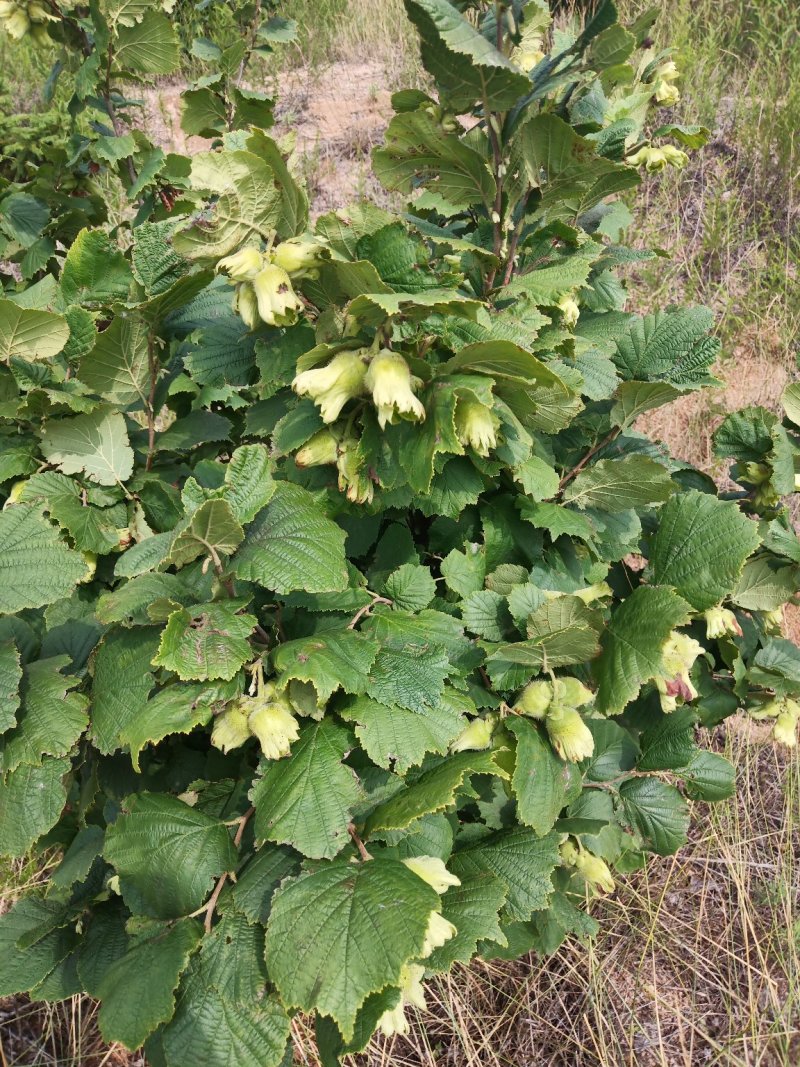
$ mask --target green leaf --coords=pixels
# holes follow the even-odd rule
[[[125,810],[107,830],[104,854],[119,874],[121,892],[127,906],[136,913],[167,919],[188,915],[201,905],[210,891],[214,880],[225,871],[233,870],[238,859],[227,826],[171,796],[141,792],[128,798]]]
[[[45,756],[63,757],[68,754],[88,724],[87,697],[71,691],[81,682],[79,678],[61,674],[61,669],[69,664],[69,656],[58,656],[33,662],[26,666],[22,690],[22,704],[16,727],[0,739],[0,774],[7,774],[21,765],[40,766]]]
[[[506,597],[495,591],[486,589],[473,592],[461,604],[461,613],[466,629],[473,633],[492,641],[501,641],[510,621]]]
[[[42,451],[48,461],[58,466],[64,474],[85,473],[89,479],[103,485],[114,485],[127,480],[133,472],[134,455],[130,445],[124,417],[119,411],[99,407],[93,412],[67,419],[49,420],[42,433]]]
[[[671,586],[699,612],[716,605],[735,588],[740,577],[745,559],[754,551],[760,541],[757,525],[741,513],[736,503],[720,500],[714,496],[693,489],[676,495],[661,511],[659,526],[650,550],[650,566],[653,582]]]
[[[486,661],[486,668],[495,686],[502,689],[518,688],[541,670],[582,662],[594,658],[598,652],[600,617],[577,597],[563,596],[545,602],[528,615],[526,624],[529,640],[494,647]]]
[[[33,844],[57,822],[66,803],[67,789],[64,780],[71,768],[70,758],[48,758],[43,759],[40,766],[23,765],[0,781],[0,854],[20,858],[28,852]]]
[[[535,501],[545,501],[556,494],[559,484],[559,475],[553,467],[537,456],[532,456],[514,468],[514,477],[521,485],[526,495]]]
[[[588,542],[593,538],[594,528],[587,517],[562,505],[550,502],[533,502],[523,498],[518,504],[521,517],[537,528],[547,530],[554,541],[562,536],[577,537]]]
[[[104,555],[119,548],[120,529],[128,523],[124,506],[97,507],[87,501],[78,482],[53,470],[34,475],[25,483],[18,503],[43,504],[52,519],[73,538],[78,549]]]
[[[745,564],[737,585],[731,596],[734,603],[748,610],[775,611],[797,594],[800,583],[798,579],[798,568],[793,566],[776,566],[775,561],[768,558],[749,561]]]
[[[0,733],[12,728],[16,721],[16,714],[20,704],[19,685],[22,678],[22,671],[19,652],[13,641],[5,640],[0,643]]]
[[[228,503],[239,522],[245,524],[251,522],[256,516],[270,501],[275,491],[276,485],[272,478],[272,465],[267,448],[261,445],[244,445],[235,450],[225,470],[224,498]]]
[[[719,754],[698,749],[682,773],[687,794],[690,798],[710,802],[719,802],[734,795],[736,786],[736,772],[732,763]]]
[[[690,707],[682,707],[669,714],[663,715],[644,731],[639,740],[641,755],[637,763],[637,769],[643,771],[666,770],[679,770],[689,764],[697,749],[694,738],[694,725],[697,720],[697,712]]]
[[[670,475],[665,466],[643,455],[633,454],[620,459],[601,460],[584,469],[567,485],[564,494],[565,502],[575,504],[582,509],[592,508],[611,513],[618,513],[629,509],[648,506],[664,502],[670,497],[675,487]]]
[[[115,578],[128,578],[135,577],[153,570],[164,562],[169,552],[174,535],[173,530],[165,533],[148,536],[144,539],[127,550],[119,557],[115,566]]]
[[[118,629],[106,635],[95,653],[91,711],[91,733],[93,744],[101,753],[108,754],[123,746],[132,724],[136,723],[145,706],[155,679],[150,665],[158,646],[158,634],[153,628],[141,628],[133,630]]]
[[[175,250],[193,260],[214,261],[246,245],[269,239],[280,219],[281,193],[274,180],[274,171],[266,162],[249,151],[225,151],[218,153],[199,153],[192,158],[191,185],[194,190],[216,198],[214,204],[204,212],[202,218],[176,233],[172,243]]]
[[[626,816],[641,838],[645,849],[658,855],[671,855],[686,842],[689,819],[688,805],[675,787],[652,777],[643,777],[628,780],[622,783],[619,790]]]
[[[193,685],[170,685],[160,690],[142,706],[138,707],[136,714],[120,732],[120,741],[129,747],[133,769],[140,772],[139,756],[147,745],[157,743],[166,737],[178,733],[189,733],[197,726],[206,724],[210,721],[215,703],[223,703],[217,689],[197,683]]]
[[[149,1034],[172,1017],[175,1006],[175,990],[192,954],[202,935],[202,925],[195,920],[183,920],[169,927],[158,929],[153,935],[141,941],[108,968],[100,984],[98,994],[101,1004],[98,1019],[99,1027],[105,1041],[120,1043],[132,1051],[140,1047]]]
[[[173,250],[171,240],[176,227],[174,220],[166,220],[159,222],[148,222],[138,225],[132,232],[133,243],[132,250],[132,269],[135,277],[150,298],[167,293],[181,279],[185,277],[190,268],[188,263]]]
[[[369,995],[397,983],[403,965],[421,952],[429,917],[440,906],[437,893],[403,864],[384,857],[355,865],[346,861],[337,861],[282,887],[275,896],[267,930],[266,956],[268,971],[286,1007],[318,1012],[335,1019],[346,1041],[352,1040],[357,1012]]]
[[[291,845],[307,857],[331,859],[349,842],[348,829],[351,819],[351,809],[361,796],[355,773],[340,762],[352,745],[349,731],[329,720],[305,726],[288,759],[266,763],[263,775],[253,786],[252,799],[256,809],[255,830],[258,839]]]
[[[131,269],[122,253],[102,230],[82,229],[72,244],[65,259],[60,278],[60,286],[65,302],[83,307],[90,306],[106,305],[127,299],[132,280]]]
[[[25,248],[29,248],[41,235],[49,220],[50,215],[47,203],[27,193],[18,192],[4,197],[2,201],[2,221],[0,225],[6,233]]]
[[[77,832],[67,849],[61,862],[52,875],[52,883],[59,888],[68,889],[86,880],[96,860],[101,855],[104,838],[104,829],[94,824],[90,824]]]
[[[670,588],[640,586],[615,609],[601,639],[602,651],[594,666],[594,674],[598,684],[596,707],[602,714],[617,714],[637,696],[642,685],[657,675],[662,666],[662,650],[673,628],[687,622],[691,607]]]
[[[596,327],[611,333],[611,356],[621,373],[626,379],[640,381],[665,381],[677,386],[712,384],[708,372],[719,351],[719,340],[708,334],[714,323],[712,314],[707,308],[695,307],[651,314],[642,318],[614,313],[598,316],[600,322],[579,323],[577,329],[578,334],[593,339]]]
[[[252,654],[248,639],[257,622],[255,616],[246,613],[238,614],[244,606],[244,601],[229,600],[208,603],[180,609],[170,614],[152,663],[174,671],[183,680],[231,679]]]
[[[425,969],[435,972],[448,971],[454,962],[468,963],[476,953],[478,942],[485,939],[504,942],[505,938],[499,923],[498,914],[505,902],[507,891],[504,882],[493,874],[481,871],[463,880],[461,885],[449,888],[442,899],[442,915],[456,927],[457,934],[425,959]]]
[[[396,705],[411,710],[435,705],[441,697],[450,667],[447,652],[439,646],[409,644],[401,648],[380,647],[371,670],[366,690],[371,697],[388,705]]]
[[[627,381],[620,384],[615,393],[615,400],[610,413],[612,424],[624,429],[630,426],[644,413],[670,403],[682,395],[683,391],[666,382],[651,382]]]
[[[62,351],[69,338],[70,332],[69,325],[63,316],[46,311],[21,307],[9,300],[0,299],[0,359],[8,362],[15,357],[30,360],[49,360]]]
[[[195,89],[187,89],[181,95],[181,129],[189,136],[213,137],[225,132],[227,125],[226,100],[207,86]]]
[[[206,554],[215,561],[221,556],[228,556],[233,554],[244,538],[244,532],[227,499],[206,499],[192,514],[189,523],[176,534],[166,560],[179,568]]]
[[[449,756],[436,767],[422,775],[412,784],[406,786],[374,809],[365,822],[365,834],[371,834],[379,831],[403,829],[425,815],[448,808],[455,802],[456,794],[466,779],[473,773],[488,774],[506,778],[506,773],[496,764],[496,754],[491,751],[465,751]]]
[[[67,925],[68,917],[61,902],[32,895],[28,895],[0,917],[0,997],[26,991],[41,983],[71,951],[76,941],[74,925]],[[23,949],[18,944],[21,940],[30,938],[30,943]],[[0,794],[4,787],[0,784]]]
[[[213,985],[213,973],[207,967],[189,974],[179,993],[175,1016],[162,1035],[168,1064],[190,1063],[210,1067],[281,1067],[290,1031],[290,1020],[276,998],[271,996],[249,1002],[233,1002]]]
[[[229,439],[232,427],[231,421],[218,413],[206,410],[198,410],[178,419],[165,430],[157,434],[155,444],[156,451],[170,451],[181,452],[209,442],[225,441]]]
[[[480,838],[453,854],[447,866],[465,884],[481,874],[490,874],[501,880],[507,890],[506,912],[510,918],[523,921],[529,920],[533,912],[545,908],[553,890],[551,874],[561,862],[558,850],[559,834],[551,833],[544,837],[538,837],[533,830],[525,827],[519,827]]]
[[[86,564],[80,554],[70,549],[61,539],[56,528],[44,519],[39,508],[16,505],[0,513],[0,614],[11,614],[27,608],[38,608],[69,596],[77,583],[86,576]]]
[[[458,113],[467,111],[476,103],[481,102],[496,110],[507,110],[531,89],[530,80],[499,51],[447,0],[406,0],[406,9],[421,38],[423,64],[436,81],[450,106]]]
[[[451,689],[445,689],[439,701],[429,706],[421,705],[410,710],[396,705],[389,706],[365,696],[358,697],[338,708],[338,714],[349,722],[357,724],[355,731],[365,751],[377,765],[403,775],[411,766],[421,763],[427,752],[445,753],[450,743],[466,725],[461,711],[470,709],[470,703],[461,698]]]
[[[170,74],[178,68],[180,61],[178,40],[173,24],[165,14],[152,8],[147,10],[142,19],[131,26],[123,25],[118,28],[115,56],[116,65],[122,70],[130,70],[147,74]]]
[[[317,691],[319,702],[323,705],[339,687],[348,693],[359,694],[366,690],[370,672],[379,649],[376,643],[350,630],[321,632],[313,636],[283,643],[275,650],[273,658],[280,685],[285,686],[292,679],[311,683]]]
[[[495,182],[483,156],[456,136],[445,132],[439,122],[424,110],[395,115],[386,132],[384,146],[373,150],[372,159],[375,175],[388,190],[409,193],[423,180],[451,205],[458,208],[476,204],[492,205],[495,194]]]
[[[585,779],[596,782],[604,782],[619,778],[622,772],[629,770],[635,765],[638,754],[638,746],[629,731],[610,720],[592,718],[585,721],[593,735],[594,741],[594,754],[582,765]]]
[[[263,132],[264,122],[255,122],[251,119],[243,125],[263,127],[252,130],[247,142],[247,148],[268,164],[272,168],[280,192],[281,202],[276,227],[279,237],[286,239],[300,234],[307,228],[309,219],[309,207],[307,195],[302,185],[294,177],[287,163],[287,158],[277,143]],[[255,106],[261,111],[272,107],[273,101],[268,99],[261,103],[259,97],[255,102]],[[244,95],[240,88],[238,100],[238,117],[241,118],[242,106]],[[264,23],[259,29],[264,29]]]
[[[519,820],[542,836],[551,830],[564,804],[570,777],[570,768],[556,756],[546,738],[534,723],[520,717],[511,717],[506,720],[507,726],[517,738],[516,762],[511,786],[517,799],[517,812]]]
[[[167,573],[146,573],[119,584],[112,590],[102,593],[98,599],[95,610],[98,620],[106,625],[119,622],[125,625],[148,625],[154,621],[149,612],[150,608],[162,602],[171,604],[170,612],[176,606],[193,599],[191,592],[181,577]]]
[[[275,891],[284,880],[297,875],[300,868],[300,857],[291,850],[283,847],[266,844],[260,847],[246,865],[237,873],[237,881],[231,893],[231,899],[235,908],[246,916],[250,922],[266,924],[271,908],[271,902]]]
[[[391,599],[397,608],[409,611],[420,611],[428,606],[436,593],[436,584],[431,575],[430,568],[410,563],[401,566],[388,577],[384,585],[384,591],[387,597]]]
[[[140,319],[132,316],[116,316],[106,330],[98,335],[95,345],[81,360],[78,377],[93,393],[122,408],[137,404],[146,405],[148,396],[150,375],[150,360],[147,325]]]
[[[232,561],[233,572],[243,580],[252,581],[278,593],[302,590],[308,593],[339,592],[347,587],[348,579],[344,553],[345,532],[326,517],[310,493],[298,486],[287,483],[279,483],[269,503],[256,517],[248,529],[244,541]]]
[[[478,544],[468,544],[463,552],[456,549],[452,550],[441,563],[441,573],[448,587],[460,597],[465,599],[472,593],[483,589],[486,575],[486,560],[485,553]]]
[[[126,912],[119,898],[115,897],[112,901],[100,904],[93,909],[87,928],[83,933],[78,949],[77,967],[83,990],[96,998],[101,982],[109,967],[126,953],[129,943],[129,938],[125,929]]]

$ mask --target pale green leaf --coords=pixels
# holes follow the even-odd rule
[[[99,408],[93,412],[67,419],[49,420],[42,433],[42,451],[48,460],[59,467],[64,474],[85,473],[89,479],[103,485],[114,485],[127,480],[132,475],[134,456],[129,441],[124,417],[119,411]]]
[[[146,74],[170,74],[178,68],[180,59],[178,40],[173,24],[165,14],[152,8],[146,12],[141,20],[132,25],[119,26],[114,59],[118,67],[123,70],[127,69]]]
[[[192,514],[188,524],[175,535],[166,561],[179,568],[206,554],[216,564],[221,556],[231,556],[244,539],[244,532],[227,499],[213,498],[204,501]]]
[[[13,358],[21,358],[27,360],[49,360],[62,351],[69,338],[70,332],[69,325],[63,316],[46,311],[21,307],[9,300],[0,299],[0,359],[7,362]]]
[[[275,183],[273,170],[264,160],[248,151],[224,151],[220,153],[199,153],[192,158],[191,184],[193,189],[216,199],[202,219],[177,232],[173,240],[175,250],[191,259],[214,261],[246,245],[269,239],[280,218],[281,194]]]

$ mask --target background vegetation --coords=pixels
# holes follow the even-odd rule
[[[631,877],[613,898],[592,905],[602,929],[590,952],[568,946],[547,962],[475,964],[468,973],[440,980],[434,1013],[410,1036],[358,1058],[359,1067],[573,1065],[587,1067],[703,1065],[793,1067],[800,1061],[800,766],[778,752],[752,724],[735,724],[718,743],[739,768],[739,794],[707,811],[687,849]],[[724,352],[718,372],[727,387],[715,396],[691,396],[652,417],[649,426],[679,455],[711,470],[710,435],[724,412],[753,402],[774,408],[786,380],[796,378],[800,319],[800,15],[793,0],[663,0],[657,37],[674,43],[684,79],[675,118],[703,122],[713,130],[712,141],[686,168],[650,182],[632,208],[641,245],[662,247],[670,255],[629,278],[633,306],[639,310],[668,302],[705,302],[717,311]],[[280,91],[281,132],[293,132],[317,212],[378,192],[369,178],[369,150],[383,133],[391,88],[423,78],[400,0],[283,0],[278,9],[301,24],[299,41],[258,75]],[[42,1009],[17,1000],[0,1003],[0,1065],[132,1066],[143,1061],[103,1046],[93,1024],[93,1004],[78,999]],[[37,93],[49,66],[40,52],[8,45],[0,36],[0,168],[13,167],[28,142],[60,137],[68,119],[58,95],[47,105]],[[165,145],[181,143],[177,85],[163,84],[141,94],[148,121]],[[199,31],[213,37],[231,31],[225,3],[200,10],[183,0],[176,11],[189,41]],[[0,910],[41,872],[15,867],[0,870]],[[316,1065],[310,1034],[297,1062]],[[625,0],[619,6],[633,16],[641,4]]]

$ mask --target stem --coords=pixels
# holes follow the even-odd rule
[[[204,914],[204,927],[207,934],[211,932],[213,917],[219,897],[228,880],[232,876],[232,872],[225,871],[219,878],[208,902],[195,912],[191,913],[189,918]],[[240,847],[245,828],[249,820],[255,812],[255,808],[251,806],[238,820],[238,828],[233,840],[234,847],[238,849]]]
[[[251,23],[249,38],[247,44],[246,50],[242,58],[236,80],[236,87],[239,88],[251,54],[255,46],[257,38],[258,23],[261,7],[261,0],[256,0],[254,11],[250,21]]]
[[[145,467],[147,471],[151,470],[155,452],[155,415],[154,408],[159,366],[159,362],[156,354],[154,340],[152,333],[148,333],[147,343],[148,347],[148,364],[150,376],[150,388],[146,403],[146,411],[148,435],[148,449]]]
[[[348,630],[353,630],[360,620],[365,616],[369,614],[374,606],[378,604],[392,605],[392,600],[370,593],[373,598],[371,603],[360,608],[348,625]]]
[[[366,848],[363,842],[357,833],[355,825],[351,823],[348,827],[348,831],[361,856],[362,861],[367,861],[373,858]]]
[[[113,55],[112,50],[112,41],[109,39],[106,61],[106,70],[105,85],[102,97],[105,107],[116,136],[120,138],[124,133],[124,129],[114,107],[111,97],[111,75]],[[126,162],[131,184],[135,184],[138,176],[132,157],[128,156]]]
[[[562,477],[558,489],[559,494],[563,491],[564,487],[583,469],[593,456],[618,436],[621,431],[621,427],[614,427],[601,441],[594,445],[570,471]]]

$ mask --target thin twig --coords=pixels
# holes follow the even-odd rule
[[[373,858],[364,845],[356,830],[355,825],[351,823],[348,827],[348,831],[356,846],[363,861],[367,861]]]
[[[219,897],[228,880],[231,876],[231,872],[226,871],[219,878],[208,902],[189,917],[205,914],[204,927],[207,934],[211,932],[213,917]],[[233,840],[234,847],[238,849],[241,843],[246,825],[256,810],[251,806],[238,820],[238,828]]]
[[[603,439],[590,449],[574,467],[562,477],[558,489],[558,493],[561,493],[565,487],[586,465],[599,451],[616,438],[621,431],[621,427],[614,427]]]
[[[159,364],[156,354],[153,336],[149,332],[147,341],[148,349],[148,366],[150,378],[150,386],[146,408],[146,412],[148,435],[148,449],[145,467],[147,471],[151,470],[155,452],[155,415],[154,408],[157,385]]]
[[[370,614],[373,607],[379,604],[391,605],[392,601],[384,597],[371,594],[373,598],[370,604],[361,607],[356,613],[348,625],[348,630],[353,630],[361,619],[365,616]]]

